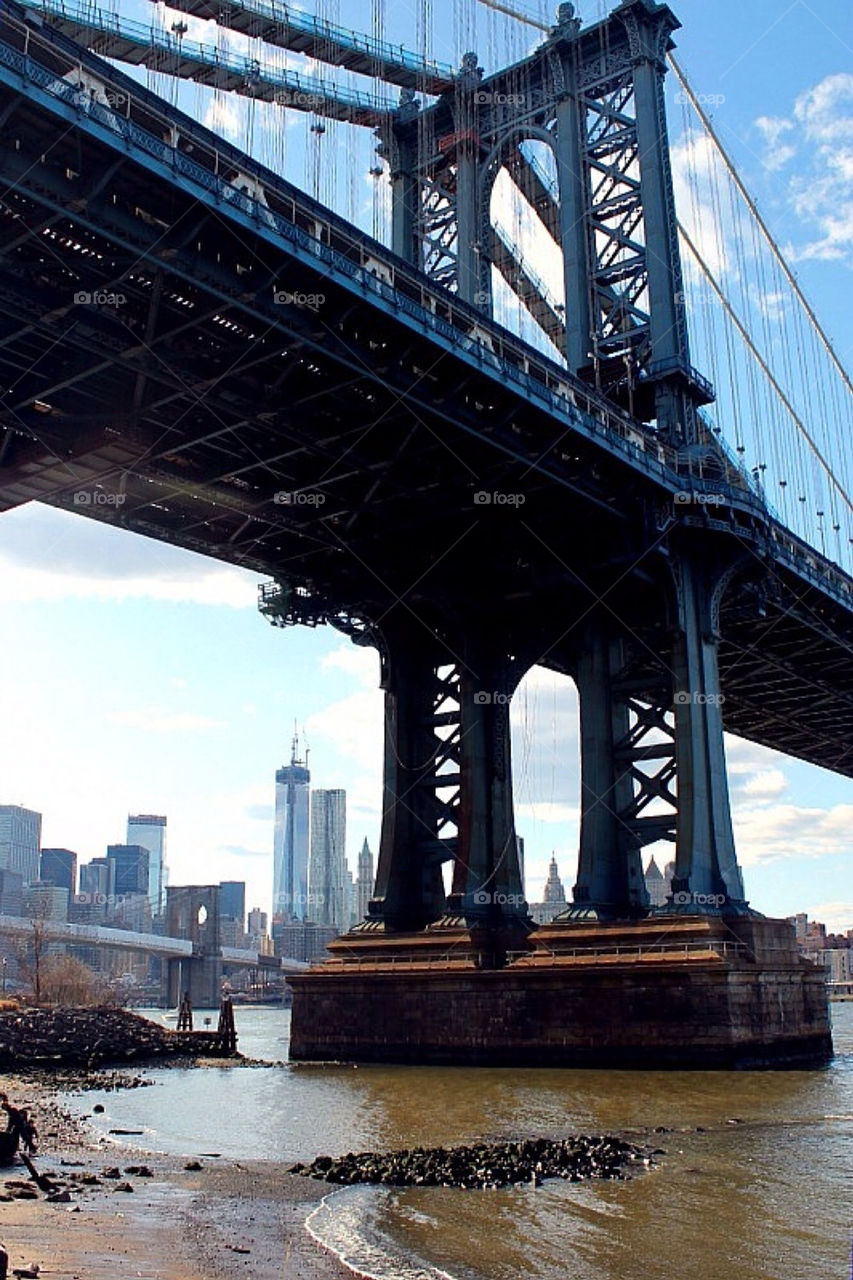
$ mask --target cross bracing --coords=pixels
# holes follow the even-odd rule
[[[661,443],[653,453],[637,423],[561,369],[188,118],[169,112],[177,146],[165,145],[157,97],[54,35],[29,34],[27,62],[21,57],[27,27],[7,19],[0,48],[4,123],[21,148],[4,154],[5,199],[0,353],[4,384],[16,389],[4,406],[3,494],[8,505],[37,497],[80,511],[74,492],[92,496],[85,514],[303,584],[308,601],[339,600],[357,614],[379,613],[433,564],[423,540],[441,504],[445,545],[459,558],[471,533],[473,487],[522,489],[551,545],[569,565],[593,511],[603,551],[602,567],[582,591],[602,592],[645,555],[625,537],[632,504],[660,506],[665,527],[675,491],[712,492],[721,485]],[[849,772],[832,725],[842,725],[852,698],[842,678],[850,643],[842,639],[852,591],[849,579],[772,520],[743,478],[726,482],[725,514],[697,505],[688,520],[742,542],[753,562],[772,565],[778,588],[761,606],[786,618],[786,629],[742,623],[734,611],[720,669],[734,690],[727,727],[828,765]],[[796,696],[789,649],[794,624],[808,632],[820,697],[784,716],[766,707],[760,680],[739,680],[746,655],[758,634],[773,680]],[[520,541],[514,526],[490,531],[491,551],[506,537],[515,550],[499,587],[530,612],[539,591],[563,580],[565,569],[535,535]],[[64,79],[63,58],[130,98],[124,117],[87,101]],[[293,293],[323,293],[328,311],[276,303],[277,285]],[[83,309],[73,294],[121,291],[126,299],[119,307]],[[324,494],[322,517],[305,504],[276,502],[280,492]],[[570,645],[551,649],[545,663],[571,670]],[[95,500],[119,487],[125,500],[119,508]],[[460,568],[459,607],[470,591]],[[259,187],[230,181],[242,172]]]

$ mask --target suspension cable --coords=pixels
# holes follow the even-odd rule
[[[806,440],[828,476],[831,483],[837,490],[848,508],[853,512],[853,502],[833,472],[832,468],[762,355],[753,341],[748,331],[733,308],[718,282],[683,225],[678,221],[678,230],[688,248],[706,277],[744,342],[768,379],[799,430]]]
[[[778,245],[739,175],[737,170],[717,134],[707,114],[702,107],[674,56],[668,53],[667,58],[680,84],[717,149],[733,181],[768,243],[786,278],[817,332],[826,351],[842,378],[849,391],[853,395],[853,382],[836,353],[830,339],[823,328],[786,261]]]

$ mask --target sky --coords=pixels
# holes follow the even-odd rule
[[[328,629],[274,629],[256,611],[257,576],[38,504],[0,515],[0,707],[0,802],[24,804],[43,813],[43,844],[74,848],[84,862],[124,838],[128,812],[166,813],[171,884],[246,879],[248,905],[270,907],[275,769],[288,760],[295,725],[308,744],[313,785],[347,789],[349,865],[366,837],[377,848],[381,800],[382,699],[375,656]],[[848,0],[748,0],[682,0],[677,54],[696,90],[709,98],[714,121],[848,368],[853,364],[853,323],[849,307],[853,253],[853,33]],[[803,911],[837,929],[853,928],[853,783],[734,738],[728,740],[728,758],[737,845],[751,905],[771,916]],[[535,668],[513,699],[513,742],[518,830],[527,843],[527,897],[538,900],[553,851],[568,894],[574,877],[578,812],[577,705],[570,681]],[[453,63],[472,37],[484,63],[501,47],[491,16],[470,2],[433,0],[432,54]],[[324,192],[327,178],[300,121],[291,125],[287,156],[278,135],[251,138],[268,160],[281,153],[287,175]],[[246,143],[252,123],[229,100],[192,86],[183,104]],[[341,208],[370,228],[375,185],[366,168]],[[417,17],[406,4],[388,5],[385,35],[416,47]],[[317,11],[337,21],[370,30],[371,6],[340,2]],[[586,21],[613,7],[588,0],[577,7]],[[528,31],[513,36],[521,53],[537,39]],[[123,12],[147,13],[140,0]]]

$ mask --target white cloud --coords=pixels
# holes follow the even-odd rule
[[[206,731],[225,727],[225,722],[206,716],[190,712],[178,712],[156,707],[107,713],[107,719],[113,723],[146,732],[167,734]]]
[[[234,142],[240,142],[243,137],[245,125],[245,110],[241,111],[233,97],[217,93],[213,100],[206,108],[202,121],[204,126]]]
[[[751,777],[742,787],[742,794],[753,799],[768,799],[778,797],[788,788],[788,780],[782,771],[774,769],[761,772]]]
[[[579,810],[577,806],[567,804],[544,801],[535,801],[527,803],[523,802],[515,806],[517,820],[529,819],[538,822],[551,824],[578,823],[579,819]]]
[[[788,185],[795,213],[813,236],[806,244],[789,250],[795,258],[842,261],[853,267],[853,73],[837,73],[827,76],[795,99],[790,117],[759,117],[755,122],[764,139],[767,148],[763,159],[768,170],[777,171],[796,158],[801,162]]]
[[[324,656],[320,664],[324,670],[333,669],[342,671],[353,676],[366,688],[377,689],[379,684],[379,660],[375,649],[357,646],[347,642]]]
[[[340,753],[363,764],[380,762],[384,730],[384,711],[381,691],[362,690],[349,695],[342,700],[332,703],[309,718],[306,725],[306,731],[309,743],[318,736],[334,744]]]
[[[145,598],[162,601],[256,609],[258,575],[118,528],[109,526],[78,515],[34,503],[5,513],[0,518],[0,573],[5,603],[56,602],[83,598],[108,601]]]
[[[853,858],[853,804],[839,804],[827,809],[789,804],[776,804],[757,807],[736,806],[733,814],[738,857],[743,866],[748,866],[791,858],[819,858],[842,854]]]
[[[671,148],[670,154],[675,198],[679,219],[713,275],[719,281],[724,276],[735,275],[735,260],[726,225],[716,214],[715,185],[721,177],[721,165],[714,143],[708,135],[701,133],[685,137]],[[687,251],[684,255],[684,270],[687,283],[701,278],[692,255]]]
[[[783,137],[791,132],[794,126],[792,121],[784,118],[761,116],[754,122],[762,134],[767,148],[763,157],[763,161],[766,167],[772,171],[780,170],[796,153],[796,147],[787,142],[782,141]]]

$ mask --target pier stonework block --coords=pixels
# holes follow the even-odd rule
[[[784,921],[744,918],[735,920],[675,915],[618,925],[572,923],[544,926],[530,936],[531,950],[514,955],[503,969],[478,969],[476,951],[465,947],[463,938],[426,941],[423,933],[367,940],[352,934],[332,945],[332,959],[293,979],[291,1060],[335,1060],[490,1065],[646,1068],[746,1068],[808,1066],[827,1061],[832,1053],[824,972],[797,955],[791,927]]]

